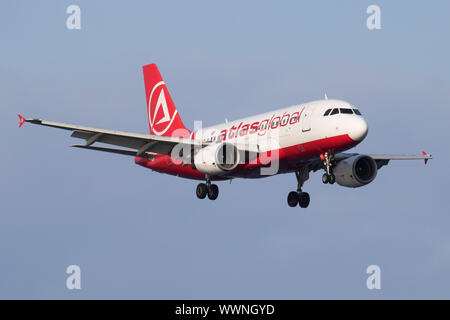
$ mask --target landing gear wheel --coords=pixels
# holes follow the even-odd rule
[[[309,179],[309,168],[308,166],[304,166],[297,171],[295,173],[297,181],[297,192],[293,191],[288,194],[288,199],[287,197],[288,205],[291,207],[295,207],[299,203],[300,207],[304,208],[308,207],[308,206],[310,202],[310,198],[308,193],[302,191],[302,187],[305,181]]]
[[[326,184],[330,182],[330,178],[328,174],[326,173],[324,173],[322,177],[322,181],[325,185]]]
[[[306,192],[300,192],[298,195],[298,202],[301,208],[305,208],[309,206],[310,201],[310,197],[308,193]]]
[[[289,192],[287,199],[288,205],[291,207],[296,207],[299,201],[299,194],[297,192],[293,191],[291,192]]]
[[[196,189],[196,194],[199,199],[204,199],[206,196],[208,192],[208,189],[205,183],[199,183]]]
[[[216,184],[212,184],[208,190],[207,194],[209,199],[212,200],[218,199],[217,198],[219,194],[219,189],[217,185]]]
[[[331,184],[334,184],[336,180],[336,179],[334,174],[330,174],[328,180],[330,181],[327,181]]]

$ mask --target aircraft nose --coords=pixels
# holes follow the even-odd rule
[[[366,136],[368,132],[368,126],[366,122],[363,118],[359,116],[359,117],[352,119],[349,130],[349,135],[352,140],[357,141],[362,141]]]

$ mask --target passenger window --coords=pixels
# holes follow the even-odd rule
[[[338,108],[334,108],[331,113],[330,115],[334,115],[339,113],[339,109]]]
[[[343,114],[353,114],[353,113],[352,109],[346,108],[340,108],[340,113]]]
[[[357,109],[353,109],[354,113],[358,115],[361,115],[361,112]]]
[[[323,116],[328,116],[330,113],[332,109],[327,109],[329,110],[326,110]]]

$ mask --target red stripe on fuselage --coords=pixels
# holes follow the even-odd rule
[[[266,159],[272,155],[278,153],[279,165],[278,173],[292,172],[301,167],[304,163],[313,158],[318,157],[321,153],[328,152],[338,153],[356,146],[360,142],[352,140],[347,134],[312,141],[287,147],[261,154],[258,160],[249,163],[240,165],[225,177],[212,177],[211,180],[225,180],[231,177],[256,178],[265,177],[268,175],[260,175],[259,170],[255,170],[262,166],[260,159]],[[170,156],[164,155],[157,155],[151,159],[143,157],[135,157],[135,163],[158,172],[177,176],[190,179],[204,180],[206,175],[188,165],[183,167],[182,164],[175,163]]]

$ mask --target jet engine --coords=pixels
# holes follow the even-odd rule
[[[216,175],[223,175],[231,171],[236,168],[239,163],[240,159],[240,154],[236,146],[230,143],[223,142],[221,143],[213,144],[203,148],[197,152],[194,156],[194,160],[193,162],[196,169],[201,172],[212,176]]]
[[[336,181],[339,185],[347,187],[360,187],[365,185],[373,181],[377,174],[377,165],[374,159],[369,156],[365,155],[355,155],[346,159],[339,161],[333,170],[333,174],[335,175]]]

